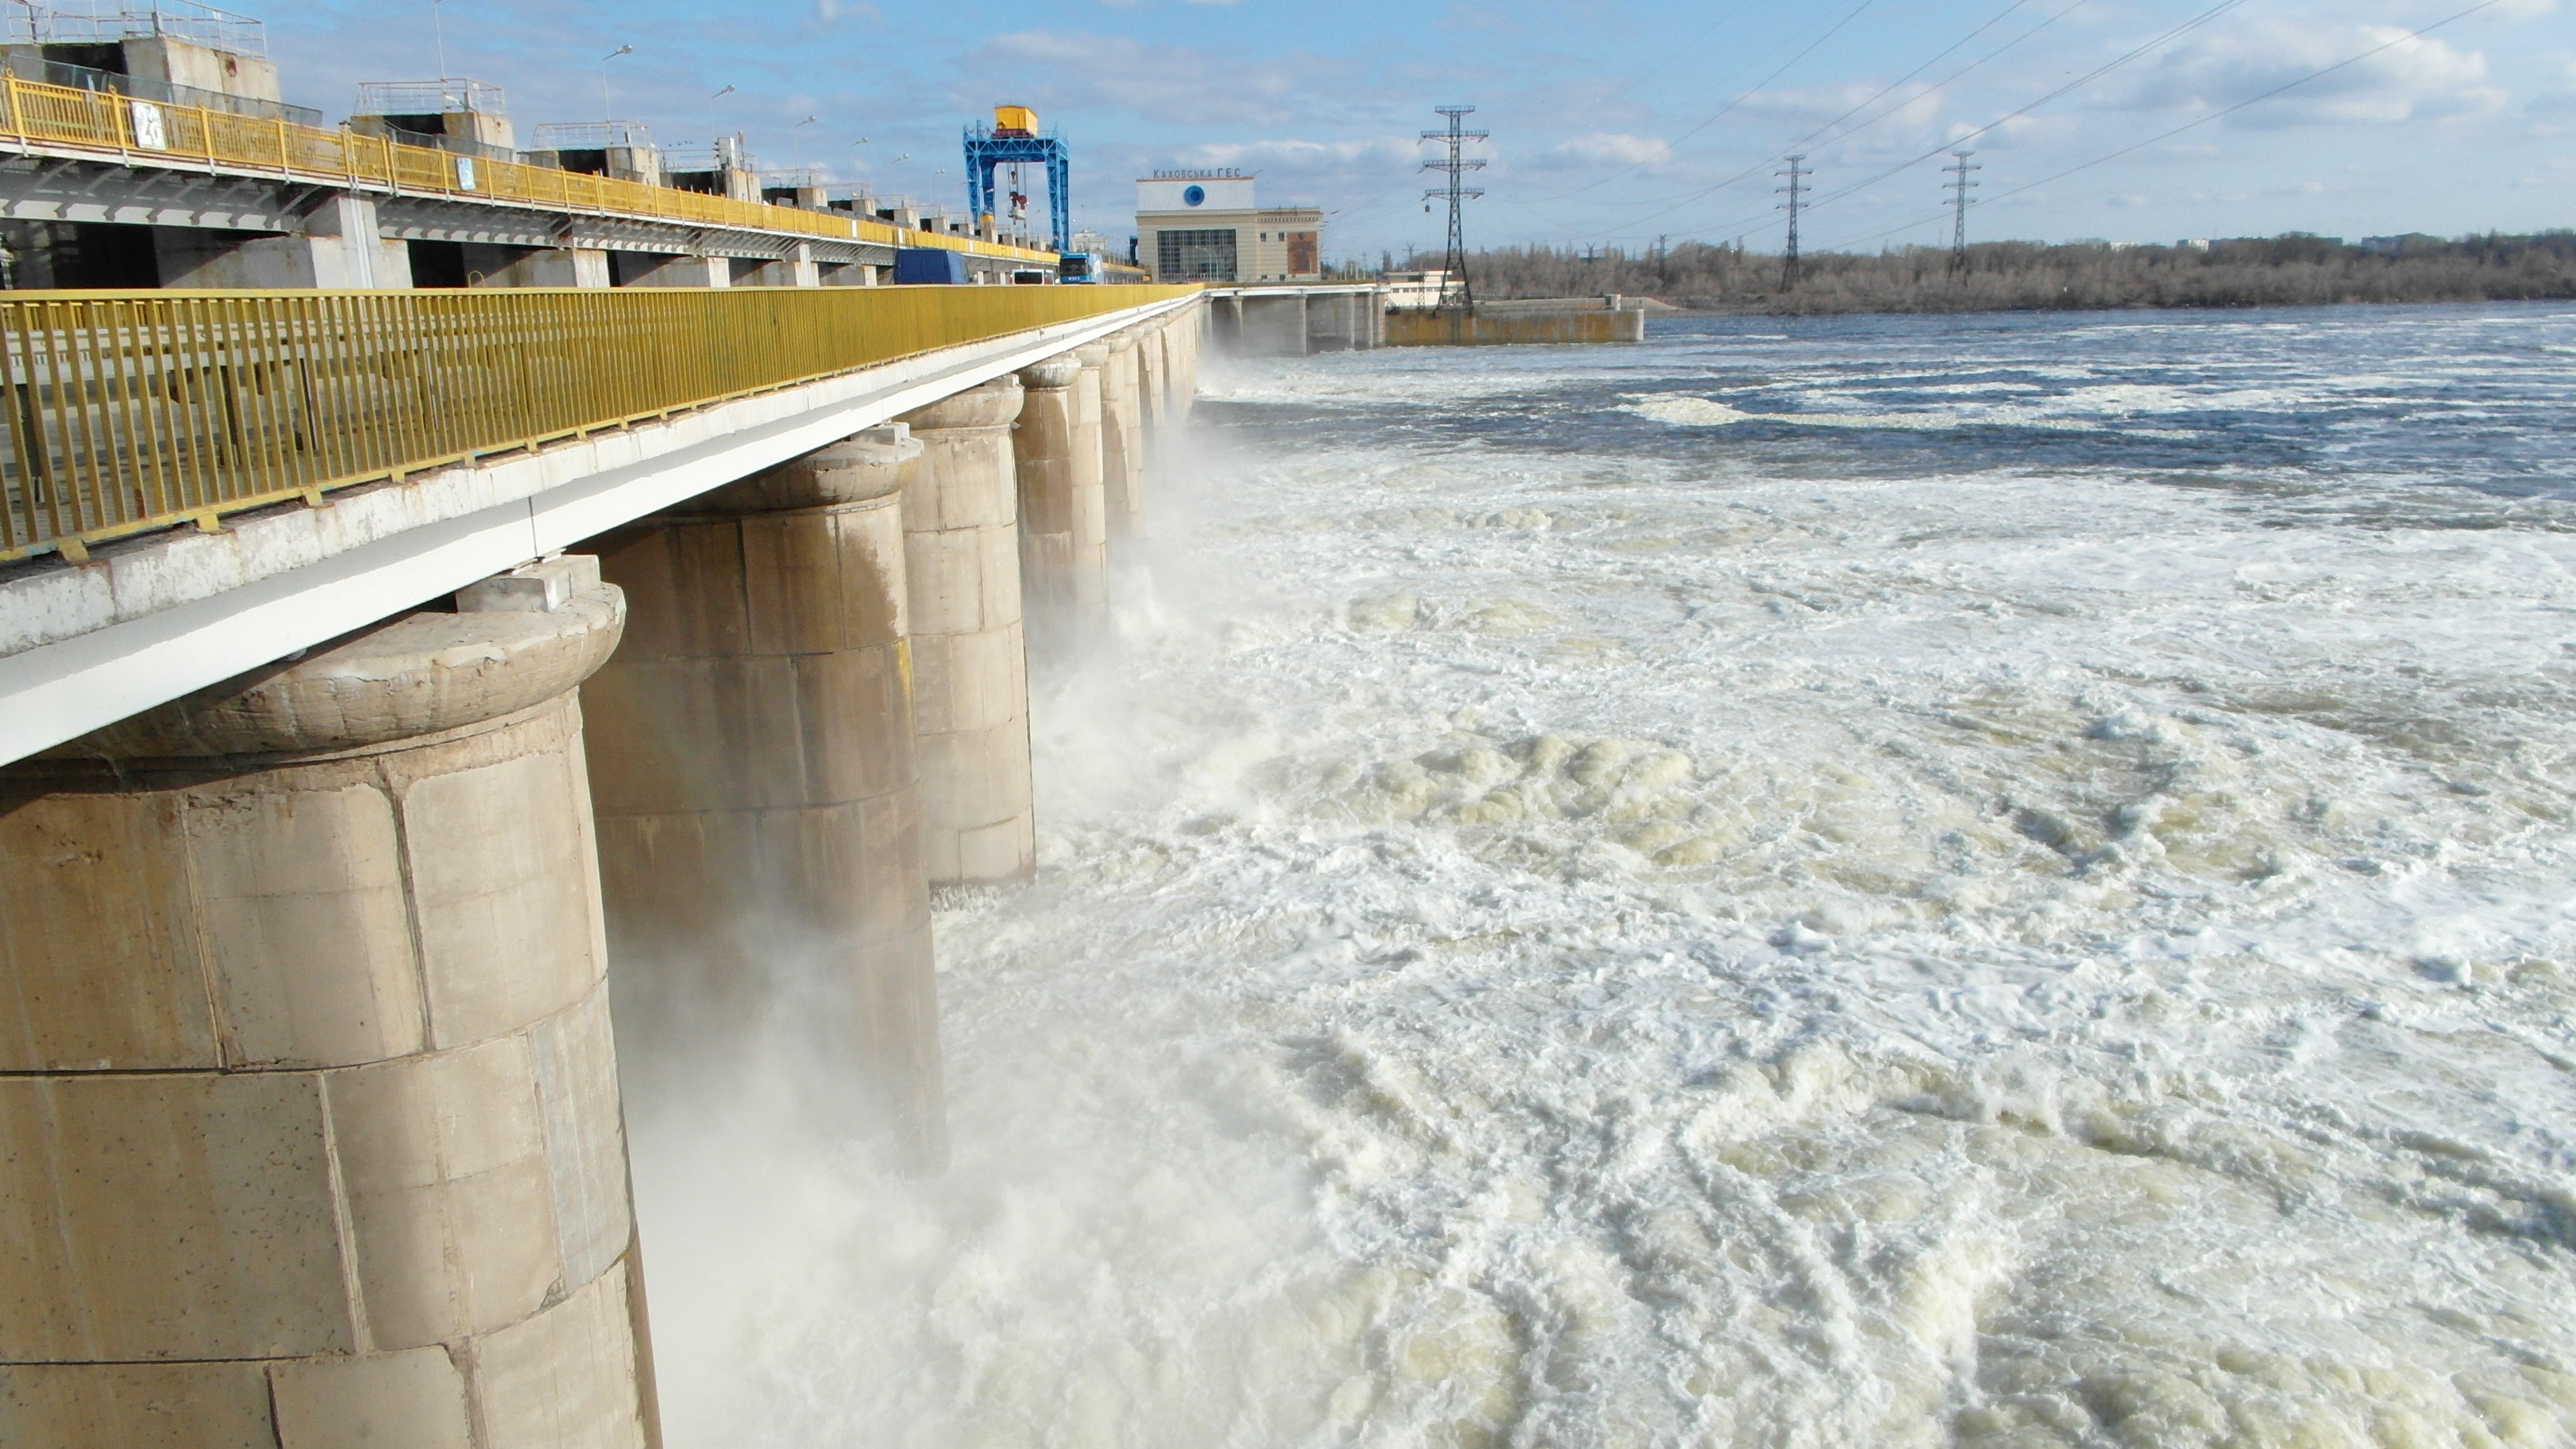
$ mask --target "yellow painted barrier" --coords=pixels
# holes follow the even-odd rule
[[[157,157],[273,174],[282,178],[402,193],[437,195],[891,246],[932,247],[1053,266],[1056,254],[957,236],[898,228],[876,220],[771,205],[404,145],[379,137],[9,78],[0,84],[0,139],[112,154],[119,160],[148,162]]]
[[[0,561],[55,550],[79,560],[90,544],[190,520],[211,531],[223,514],[299,499],[319,504],[325,491],[619,426],[942,348],[1187,296],[1193,287],[950,287],[312,292],[0,292]]]
[[[1583,311],[1515,313],[1477,313],[1471,316],[1441,311],[1391,311],[1386,317],[1386,346],[1582,344],[1624,343],[1642,341],[1642,313],[1596,309]]]

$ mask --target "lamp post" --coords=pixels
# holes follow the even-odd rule
[[[608,61],[634,53],[634,46],[626,44],[602,57],[601,63],[603,98],[603,121],[614,119],[611,95]]]

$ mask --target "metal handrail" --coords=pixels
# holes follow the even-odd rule
[[[435,80],[362,82],[357,89],[355,116],[380,116],[473,113],[494,117],[506,116],[506,96],[500,86],[468,78],[444,78]]]
[[[189,521],[214,532],[222,515],[299,499],[319,507],[330,490],[581,436],[926,352],[1189,295],[1190,287],[932,287],[311,292],[0,292],[0,561],[56,551],[78,562],[94,543]]]
[[[124,164],[161,158],[195,161],[334,186],[533,205],[557,211],[587,211],[732,229],[960,251],[1016,261],[1054,261],[1052,254],[953,236],[895,228],[885,223],[453,153],[401,144],[386,138],[23,81],[0,77],[0,139],[111,154]]]
[[[93,43],[166,36],[240,56],[265,57],[264,23],[190,0],[141,0],[96,0],[27,0],[22,13],[12,8],[0,26],[0,38],[11,44]]]

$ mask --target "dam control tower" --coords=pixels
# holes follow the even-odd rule
[[[991,125],[971,124],[964,133],[964,161],[970,213],[978,219],[1003,216],[996,210],[996,168],[1011,167],[1008,219],[1025,223],[1029,197],[1022,169],[1028,166],[1043,166],[1050,207],[1049,244],[1059,255],[1071,248],[1069,180],[1069,151],[1060,137],[1040,130],[1036,111],[1025,106],[997,105]]]

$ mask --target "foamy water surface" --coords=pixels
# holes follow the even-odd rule
[[[955,1167],[923,1183],[769,1126],[758,1082],[637,1090],[636,1161],[670,1442],[699,1446],[1716,1445],[2542,1445],[2576,1443],[2576,799],[2576,311],[2505,308],[1665,325],[1640,349],[1402,350],[1220,367],[1152,501],[1157,535],[1125,572],[1116,643],[1077,669],[1036,668],[1042,881],[941,912],[941,983]]]

